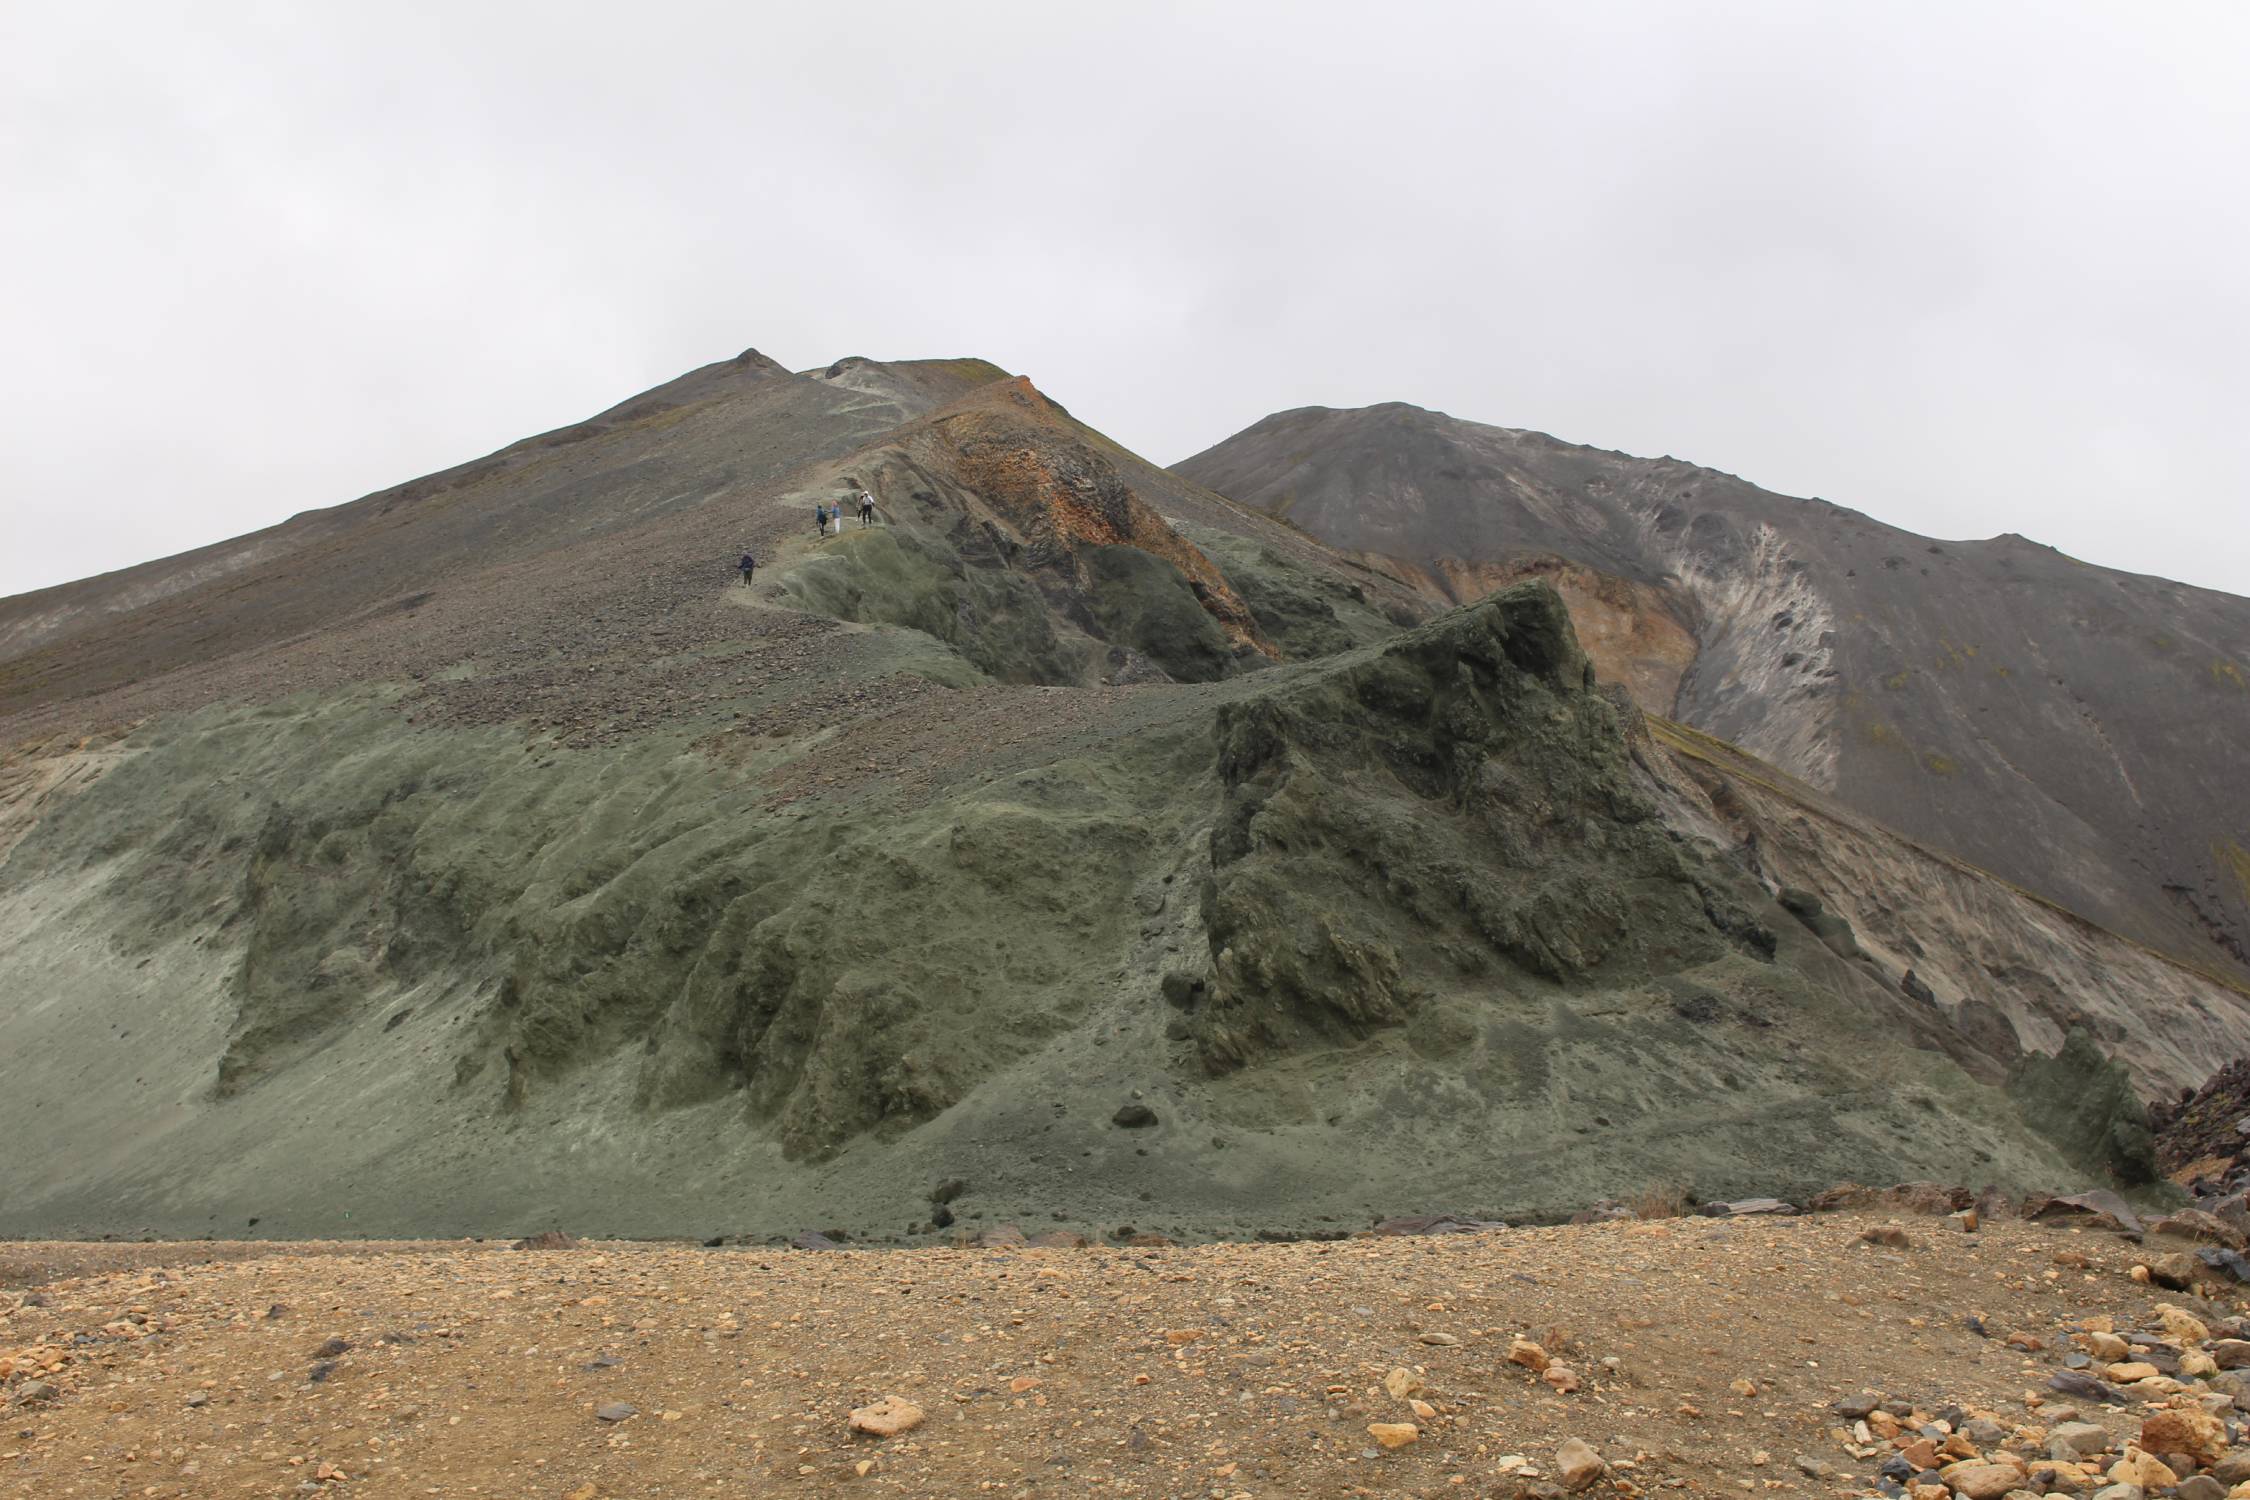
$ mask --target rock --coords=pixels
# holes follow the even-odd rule
[[[1510,1362],[1537,1372],[1543,1372],[1553,1360],[1543,1347],[1535,1342],[1520,1337],[1512,1340],[1506,1357]]]
[[[1585,1489],[1600,1479],[1607,1471],[1607,1464],[1592,1447],[1578,1438],[1568,1438],[1558,1445],[1556,1451],[1556,1471],[1566,1489],[1573,1492]]]
[[[2144,1417],[2140,1439],[2141,1448],[2149,1453],[2186,1454],[2201,1466],[2213,1465],[2228,1447],[2224,1424],[2214,1415],[2198,1408],[2174,1407],[2153,1412]]]
[[[809,1251],[832,1251],[840,1248],[836,1241],[817,1231],[805,1231],[793,1237],[788,1243],[791,1249]]]
[[[537,1233],[514,1242],[511,1248],[520,1251],[546,1251],[567,1250],[576,1249],[579,1243],[563,1232],[556,1230],[550,1230]]]
[[[2115,1483],[2095,1491],[2092,1500],[2144,1500],[2144,1491],[2136,1485],[2125,1483]]]
[[[2229,1487],[2250,1481],[2250,1448],[2230,1453],[2220,1459],[2211,1467],[2210,1476]]]
[[[1911,1239],[1902,1227],[1892,1223],[1865,1229],[1859,1238],[1866,1243],[1902,1250],[1911,1248]]]
[[[2155,1365],[2140,1361],[2110,1364],[2104,1372],[2108,1380],[2120,1385],[2128,1385],[2138,1381],[2155,1377],[2162,1374]]]
[[[1371,1228],[1374,1235],[1387,1237],[1476,1232],[1507,1229],[1505,1222],[1476,1220],[1445,1214],[1398,1216],[1379,1221]]]
[[[2081,1336],[2083,1346],[2089,1354],[2106,1365],[2124,1361],[2131,1354],[2131,1344],[2113,1333],[2094,1331]]]
[[[59,1397],[60,1389],[49,1381],[31,1380],[18,1385],[10,1397],[10,1406],[20,1406],[52,1401]]]
[[[2000,1446],[2007,1439],[2007,1431],[1996,1422],[1983,1418],[1974,1418],[1963,1424],[1959,1430],[1968,1441],[1981,1451],[1990,1451]]]
[[[941,1203],[933,1206],[930,1218],[931,1225],[935,1228],[941,1230],[951,1227],[956,1222],[956,1217],[951,1208]]]
[[[1152,1127],[1157,1124],[1158,1118],[1153,1109],[1144,1103],[1132,1102],[1120,1107],[1112,1116],[1112,1123],[1122,1128],[1133,1129]]]
[[[1807,1455],[1800,1455],[1793,1462],[1798,1471],[1806,1477],[1817,1480],[1822,1480],[1834,1476],[1835,1470],[1833,1466],[1817,1458]]]
[[[308,1380],[315,1384],[325,1383],[332,1377],[338,1366],[336,1360],[324,1360],[313,1363],[308,1372]]]
[[[2198,1474],[2184,1479],[2176,1486],[2174,1493],[2178,1500],[2225,1500],[2227,1492],[2225,1486],[2210,1476]]]
[[[321,1344],[310,1354],[313,1359],[333,1359],[351,1350],[353,1346],[350,1342],[339,1337],[332,1337]]]
[[[1574,1394],[1580,1387],[1579,1377],[1568,1365],[1557,1362],[1549,1365],[1540,1375],[1540,1379],[1561,1394]]]
[[[2231,1249],[2207,1246],[2195,1252],[2197,1260],[2206,1267],[2223,1275],[2236,1283],[2250,1283],[2250,1259]]]
[[[925,1420],[925,1413],[919,1406],[894,1396],[887,1396],[868,1406],[854,1409],[849,1413],[848,1424],[852,1431],[886,1439],[913,1430]]]
[[[1855,1421],[1863,1419],[1883,1404],[1882,1396],[1873,1392],[1863,1392],[1858,1396],[1841,1399],[1833,1403],[1830,1409],[1837,1415],[1849,1420]]]
[[[2200,1209],[2186,1207],[2147,1224],[2147,1233],[2201,1242],[2214,1243],[2239,1251],[2250,1248],[2250,1237],[2246,1237],[2243,1231]]]
[[[2024,1473],[2011,1464],[1975,1461],[1967,1461],[1949,1466],[1941,1472],[1946,1482],[1962,1500],[1998,1500],[2016,1487]]]
[[[1403,1367],[1394,1367],[1383,1379],[1384,1389],[1395,1399],[1404,1400],[1417,1396],[1426,1388],[1421,1376]]]
[[[2137,1448],[2129,1447],[2126,1452],[2108,1471],[2108,1477],[2113,1484],[2121,1483],[2135,1485],[2145,1490],[2165,1487],[2176,1483],[2179,1477],[2176,1472],[2153,1456]]]
[[[2095,1378],[2066,1369],[2051,1376],[2047,1384],[2049,1389],[2076,1399],[2102,1402],[2108,1404],[2120,1404],[2124,1399],[2123,1395]]]
[[[1066,1229],[1052,1229],[1029,1236],[1025,1244],[1032,1248],[1057,1249],[1085,1249],[1091,1242],[1087,1236],[1079,1232]]]
[[[1854,1182],[1843,1182],[1832,1186],[1812,1196],[1806,1205],[1809,1212],[1830,1212],[1871,1207],[1883,1196],[1873,1189]]]
[[[188,1408],[199,1409],[207,1406],[209,1399],[208,1392],[200,1391],[191,1392],[185,1399],[184,1403]]]
[[[1973,1233],[1978,1230],[1980,1223],[1977,1211],[1973,1207],[1952,1213],[1947,1216],[1948,1227],[1961,1232]]]
[[[1715,1207],[1728,1216],[1781,1215],[1794,1215],[1797,1211],[1793,1205],[1775,1198],[1753,1198],[1712,1205],[1706,1205],[1706,1209]]]
[[[2158,1285],[2175,1290],[2188,1290],[2196,1283],[2201,1266],[2195,1258],[2182,1252],[2171,1252],[2153,1258],[2147,1263],[2150,1279]]]
[[[963,1179],[953,1178],[938,1183],[930,1192],[928,1201],[935,1205],[944,1205],[952,1203],[966,1191],[967,1185]]]
[[[2181,1344],[2200,1344],[2212,1336],[2205,1322],[2183,1309],[2168,1303],[2158,1305],[2155,1310],[2166,1337]]]
[[[1412,1423],[1375,1422],[1368,1425],[1366,1430],[1384,1449],[1394,1449],[1419,1441],[1420,1429]]]
[[[2123,1198],[2111,1191],[2097,1189],[2085,1193],[2027,1200],[2023,1208],[2023,1218],[2040,1222],[2067,1221],[2086,1227],[2115,1229],[2137,1236],[2144,1232],[2141,1222]]]
[[[2227,1396],[2238,1406],[2250,1409],[2250,1370],[2224,1370],[2209,1379],[2208,1388]]]
[[[637,1407],[623,1402],[613,1402],[598,1406],[594,1413],[596,1420],[607,1423],[620,1423],[637,1415]]]
[[[1010,1223],[1002,1223],[986,1228],[977,1234],[975,1242],[979,1248],[1028,1248],[1028,1239],[1018,1226]]]
[[[2102,1453],[2110,1447],[2110,1441],[2105,1429],[2095,1424],[2082,1422],[2058,1422],[2048,1430],[2048,1439],[2051,1453],[2058,1459],[2079,1457]],[[2066,1449],[2068,1452],[2054,1452],[2058,1448]]]
[[[1458,1337],[1447,1332],[1432,1331],[1423,1333],[1418,1336],[1418,1341],[1428,1346],[1451,1347],[1458,1346],[1460,1342]]]

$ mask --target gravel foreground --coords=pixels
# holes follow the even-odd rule
[[[1882,1464],[1931,1459],[1914,1500],[2103,1490],[2121,1463],[2146,1493],[2207,1500],[2231,1490],[2231,1314],[2249,1310],[2135,1280],[2183,1246],[2075,1228],[1844,1212],[1798,1218],[1684,1219],[1326,1243],[1072,1250],[778,1251],[605,1243],[527,1252],[476,1243],[0,1245],[0,1494],[30,1496],[336,1495],[598,1497],[810,1493],[1194,1496],[1876,1493]],[[2194,1454],[2140,1455],[2145,1422]]]

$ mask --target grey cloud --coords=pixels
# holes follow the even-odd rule
[[[1614,448],[1678,454],[1946,537],[2021,531],[2095,561],[2250,593],[2250,360],[2250,203],[2238,186],[2250,133],[2236,87],[2250,24],[2235,7],[1671,5],[839,6],[17,7],[0,50],[0,181],[12,227],[0,250],[2,592],[35,587],[223,537],[469,457],[751,343],[800,368],[840,356],[981,354],[1029,375],[1124,443],[1170,462],[1281,406],[1405,400]]]

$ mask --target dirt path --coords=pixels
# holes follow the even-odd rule
[[[2089,1315],[2154,1327],[2157,1301],[2190,1302],[2128,1279],[2139,1252],[2115,1237],[2006,1222],[1971,1235],[1915,1218],[1905,1251],[1864,1244],[1869,1215],[1680,1221],[1420,1238],[1156,1250],[803,1252],[603,1245],[530,1253],[488,1245],[347,1246],[199,1263],[211,1246],[119,1247],[113,1268],[1,1297],[0,1362],[44,1347],[51,1371],[15,1374],[0,1443],[0,1493],[51,1496],[287,1494],[609,1496],[806,1493],[1184,1496],[1516,1494],[1557,1476],[1557,1444],[1578,1437],[1611,1465],[1596,1493],[1849,1492],[1872,1488],[1877,1458],[1854,1459],[1831,1403],[1867,1388],[1963,1423],[1983,1411],[2008,1431],[2054,1419],[2046,1384]],[[916,1429],[888,1438],[853,1435],[848,1414],[888,1395],[927,1413]],[[1566,1395],[1508,1356],[1525,1336],[1574,1368],[1580,1388]],[[14,1265],[104,1265],[101,1247],[15,1247]],[[2083,1414],[2129,1437],[2139,1418],[2093,1405]],[[1384,1448],[1371,1424],[1411,1424],[1414,1440]]]

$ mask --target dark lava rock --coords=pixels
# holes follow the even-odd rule
[[[941,1202],[934,1206],[930,1221],[937,1229],[947,1228],[955,1222],[955,1216],[950,1208]]]
[[[308,1373],[308,1379],[313,1383],[324,1383],[331,1378],[337,1368],[337,1360],[322,1360],[312,1365]]]
[[[2222,1273],[2236,1282],[2250,1283],[2250,1259],[2233,1250],[2215,1247],[2207,1247],[2196,1251],[2197,1259],[2206,1266]]]
[[[1884,1404],[1882,1395],[1872,1392],[1862,1392],[1858,1396],[1845,1398],[1832,1403],[1831,1410],[1843,1418],[1856,1421],[1864,1418]]]
[[[2048,1389],[2082,1400],[2090,1400],[2110,1404],[2122,1404],[2124,1397],[2119,1391],[2101,1381],[2074,1371],[2066,1370],[2055,1373],[2048,1381]]]
[[[949,1204],[957,1199],[966,1191],[967,1185],[963,1179],[954,1178],[943,1181],[931,1190],[928,1198],[931,1203],[940,1205]]]
[[[348,1341],[335,1336],[321,1343],[312,1353],[313,1359],[333,1359],[349,1351],[354,1346]]]
[[[1151,1127],[1157,1123],[1157,1116],[1153,1109],[1143,1103],[1133,1102],[1120,1107],[1112,1117],[1112,1123],[1120,1127],[1131,1129]]]

